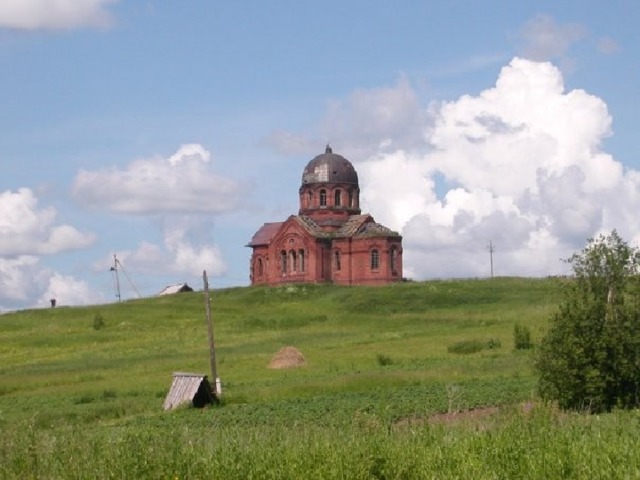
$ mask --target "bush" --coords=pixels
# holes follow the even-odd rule
[[[638,273],[640,253],[637,249],[629,247],[614,230],[610,235],[591,239],[582,251],[573,255],[568,261],[572,267],[574,276],[568,284],[558,311],[552,318],[549,331],[541,342],[536,361],[536,368],[539,374],[539,391],[543,399],[557,401],[560,408],[586,410],[590,412],[609,411],[616,407],[631,408],[639,405],[640,383],[640,287]]]
[[[457,342],[447,347],[448,353],[465,354],[469,354],[476,353],[483,350],[488,349],[495,349],[501,347],[501,343],[498,339],[492,338],[485,342],[478,340],[469,340]]]
[[[93,323],[93,328],[96,330],[100,330],[105,324],[103,316],[99,313],[94,314]]]
[[[391,365],[393,364],[393,360],[388,356],[383,354],[377,353],[376,358],[378,365],[383,366]]]
[[[526,327],[522,326],[518,324],[514,324],[514,329],[513,335],[514,341],[514,347],[516,350],[529,349],[533,346],[531,339],[531,335],[530,330]]]

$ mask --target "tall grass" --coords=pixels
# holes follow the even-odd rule
[[[37,431],[27,428],[10,431],[0,439],[0,478],[223,478],[227,479],[272,478],[370,479],[375,478],[475,478],[589,479],[636,478],[640,468],[636,439],[640,418],[637,412],[619,412],[601,417],[574,415],[566,416],[546,407],[539,407],[528,413],[513,411],[496,414],[493,418],[466,419],[458,423],[439,423],[387,424],[376,418],[354,418],[348,429],[301,424],[295,428],[234,427],[230,425],[211,427],[208,421],[216,412],[199,413],[199,426],[191,417],[184,425],[173,418],[121,427]],[[182,412],[174,416],[179,418],[186,414]]]

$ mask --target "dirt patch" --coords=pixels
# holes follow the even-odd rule
[[[271,360],[267,368],[276,369],[280,369],[298,367],[306,364],[304,357],[300,351],[294,347],[290,346],[285,346],[278,351]]]

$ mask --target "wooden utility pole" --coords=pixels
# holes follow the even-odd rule
[[[210,302],[210,295],[206,269],[203,273],[203,277],[205,300],[205,306],[206,318],[208,329],[208,334],[210,353],[210,363],[213,383],[215,383],[215,395],[219,398],[221,394],[221,384],[217,373],[214,340],[214,333]]]
[[[488,248],[490,255],[490,266],[491,278],[495,277],[494,276],[493,261],[493,257],[494,247],[492,243],[492,241],[490,241]]]

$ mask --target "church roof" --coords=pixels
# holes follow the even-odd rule
[[[247,246],[252,247],[262,245],[269,245],[274,237],[278,232],[280,228],[284,222],[274,222],[272,223],[266,223],[256,232]]]
[[[398,233],[374,221],[371,215],[366,214],[364,215],[352,215],[337,231],[326,231],[310,217],[306,215],[292,215],[287,221],[292,220],[298,223],[311,236],[315,238],[355,238],[378,237],[382,236],[387,237],[400,237]],[[266,223],[256,232],[247,246],[252,247],[264,245],[270,245],[273,240],[286,222],[275,222],[273,223]]]
[[[327,183],[342,183],[358,185],[358,178],[356,170],[350,162],[342,156],[333,153],[331,147],[327,145],[325,153],[317,156],[308,163],[303,172],[302,179],[302,184]]]
[[[364,215],[352,215],[342,227],[336,232],[336,236],[343,237],[356,237],[360,238],[365,237],[390,236],[399,236],[399,234],[385,226],[375,222],[371,216],[366,214]]]
[[[310,217],[305,215],[299,215],[294,217],[311,235],[317,238],[333,238],[350,237],[357,238],[387,236],[400,236],[398,233],[374,221],[371,215],[366,214],[362,215],[351,215],[338,231],[330,232],[323,231],[321,227]]]

